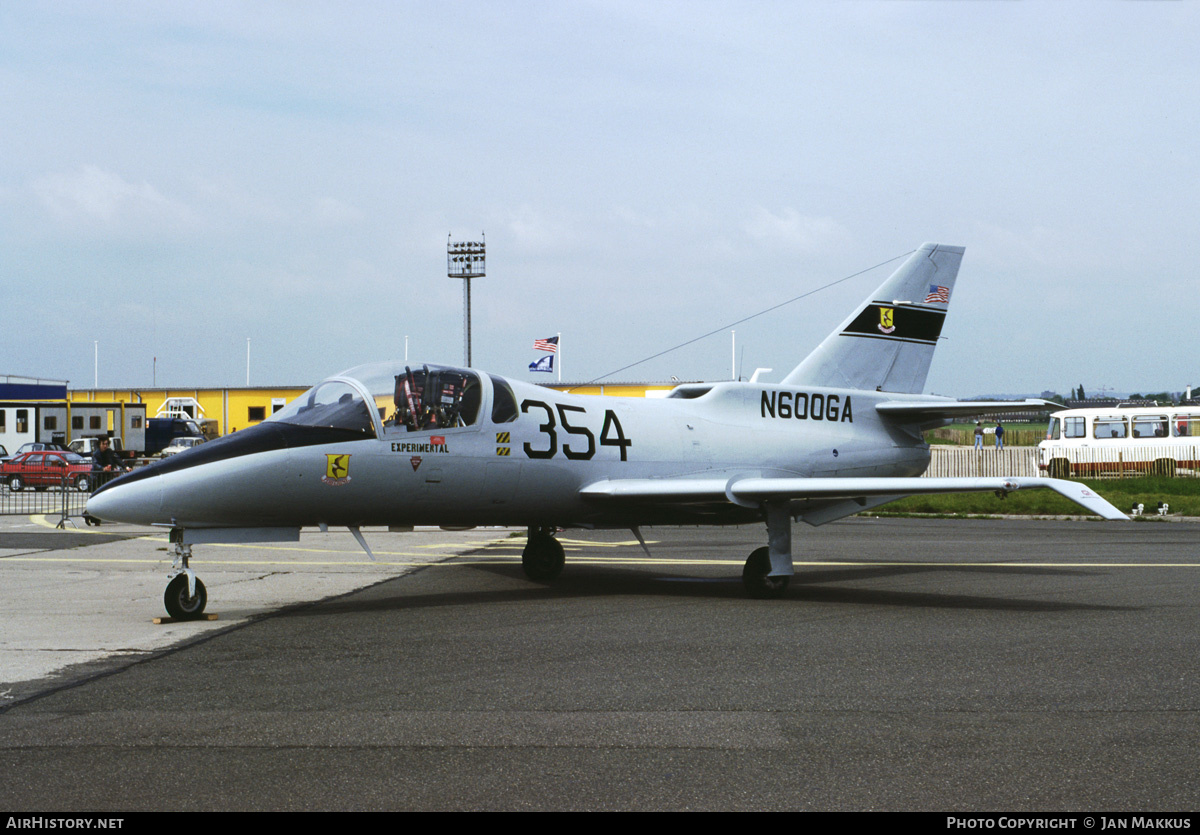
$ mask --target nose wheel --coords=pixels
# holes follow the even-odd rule
[[[207,603],[207,593],[203,583],[188,565],[191,554],[191,545],[182,542],[182,531],[173,530],[171,535],[175,557],[173,567],[176,571],[170,580],[164,594],[164,605],[169,616],[176,620],[194,620],[202,617]]]
[[[180,573],[171,579],[164,594],[164,605],[170,617],[177,620],[190,620],[199,618],[203,614],[207,601],[207,596],[204,584],[190,570],[186,573]],[[194,590],[189,588],[189,578],[194,584]]]
[[[546,583],[553,581],[560,575],[565,563],[565,556],[563,547],[553,536],[555,528],[529,528],[527,543],[522,554],[522,567],[527,577],[537,582]]]

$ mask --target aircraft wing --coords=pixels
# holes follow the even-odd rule
[[[909,495],[941,493],[998,491],[1006,493],[1021,489],[1049,488],[1107,520],[1129,520],[1127,516],[1082,484],[1065,480],[1034,477],[924,478],[770,478],[747,477],[730,479],[708,478],[686,479],[628,479],[599,481],[582,488],[581,496],[588,500],[686,504],[720,501],[751,507],[763,502],[785,500],[808,500],[814,502],[813,512],[800,511],[804,521],[817,525]]]
[[[1026,399],[1019,401],[925,401],[921,400],[903,401],[887,401],[879,403],[875,406],[877,413],[904,423],[925,423],[947,419],[972,417],[977,415],[1037,411],[1055,411],[1066,407],[1043,399]]]

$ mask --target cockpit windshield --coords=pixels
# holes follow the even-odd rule
[[[267,420],[297,425],[341,429],[359,432],[368,437],[374,437],[374,426],[367,406],[361,394],[353,387],[337,380],[328,380],[319,384],[273,415]]]
[[[411,366],[401,362],[386,362],[355,367],[319,384],[269,419],[286,423],[352,429],[375,435],[371,409],[377,413],[385,433],[451,430],[474,425],[478,421],[483,398],[483,387],[478,375],[471,370],[432,365]],[[356,381],[371,396],[369,406],[358,388],[334,378]]]

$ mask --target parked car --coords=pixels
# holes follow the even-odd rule
[[[162,450],[161,455],[167,457],[184,451],[205,442],[205,437],[175,437],[171,444]]]
[[[31,452],[58,451],[65,452],[71,451],[65,445],[53,442],[29,442],[21,446],[17,451],[17,455],[24,453]]]
[[[7,484],[11,491],[18,492],[28,486],[38,489],[62,485],[65,477],[69,486],[81,491],[89,491],[93,481],[92,466],[90,461],[75,453],[67,451],[39,451],[19,454],[0,464],[0,480]]]
[[[110,441],[111,449],[121,458],[131,458],[122,447],[121,439],[116,437],[98,436],[99,437],[86,437],[73,440],[69,445],[69,449],[88,459],[93,459],[99,448],[99,441],[104,437]]]
[[[1,463],[7,460],[11,457],[4,446],[0,443],[0,463]]]

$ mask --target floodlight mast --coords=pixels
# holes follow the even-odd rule
[[[448,233],[447,263],[448,277],[462,279],[464,283],[464,350],[466,367],[471,367],[472,362],[471,343],[471,278],[486,276],[486,254],[485,235],[481,232],[480,241],[454,242]]]

